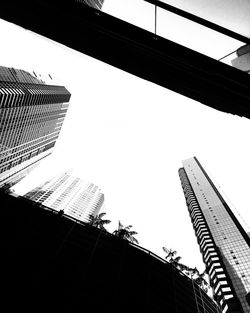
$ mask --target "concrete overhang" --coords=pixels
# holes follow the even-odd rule
[[[127,72],[193,99],[221,111],[250,118],[250,76],[243,72],[166,39],[162,38],[135,26],[75,1],[24,0],[1,0],[0,7],[0,18],[21,26],[43,36],[123,70]]]

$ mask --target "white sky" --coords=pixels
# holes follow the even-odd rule
[[[241,215],[249,224],[250,214],[248,200],[250,169],[249,163],[250,157],[249,139],[250,127],[250,120],[217,111],[185,97],[122,71],[13,25],[0,20],[0,35],[2,44],[0,52],[1,65],[47,73],[59,78],[72,94],[69,109],[53,155],[45,161],[16,188],[21,194],[63,169],[74,167],[79,176],[98,185],[105,194],[105,210],[112,223],[108,230],[112,231],[117,227],[119,219],[124,225],[132,224],[137,232],[140,245],[164,257],[162,246],[176,249],[183,258],[183,262],[190,266],[197,266],[200,270],[204,268],[184,198],[178,174],[178,170],[183,159],[196,155],[202,164],[213,176],[228,196]],[[223,52],[227,53],[235,49],[235,40],[228,44],[223,44]],[[122,5],[122,0],[107,0],[103,10],[110,11],[109,3]],[[144,11],[140,11],[142,17],[141,22],[145,23]],[[120,6],[116,12],[123,12],[124,8]],[[133,0],[134,5],[139,4],[140,0]],[[126,0],[127,4],[132,1]]]

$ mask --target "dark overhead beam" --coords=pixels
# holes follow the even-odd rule
[[[0,17],[67,46],[78,51],[98,59],[127,72],[162,86],[214,108],[226,112],[250,118],[250,75],[168,40],[106,14],[71,0],[65,1],[53,0],[0,0]],[[170,102],[165,105],[172,106]]]

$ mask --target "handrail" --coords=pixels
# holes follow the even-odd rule
[[[230,37],[245,43],[250,44],[250,38],[247,37],[233,31],[214,23],[202,18],[170,5],[166,3],[164,3],[158,0],[143,0],[145,1],[163,9],[185,18],[199,24],[216,31]]]

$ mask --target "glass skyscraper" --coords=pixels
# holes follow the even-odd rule
[[[72,170],[68,170],[62,173],[61,173],[52,179],[37,187],[24,195],[24,197],[49,207],[58,211],[63,210],[65,214],[66,214],[84,222],[88,222],[90,215],[97,215],[104,202],[104,196],[98,187],[92,183],[88,183],[72,174]]]
[[[65,87],[52,84],[47,84],[42,80],[36,77],[36,74],[32,75],[28,72],[12,68],[0,67],[0,187],[7,183],[12,185],[18,182],[42,160],[51,153],[58,137],[68,108],[70,98],[70,94]],[[50,76],[49,80],[53,81]]]
[[[231,61],[232,65],[233,66],[249,74],[250,74],[250,46],[249,44],[243,46],[238,49],[237,48],[236,54],[238,56]]]
[[[249,297],[250,293],[250,241],[249,237],[223,197],[198,160],[194,157],[183,161],[183,168],[179,169],[179,174],[190,215],[206,268],[206,270],[210,278],[210,283],[213,289],[215,299],[222,309],[222,313],[231,312],[237,313],[241,312],[250,313]]]
[[[77,0],[77,2],[80,2],[95,8],[97,9],[101,9],[104,2],[104,0]]]

